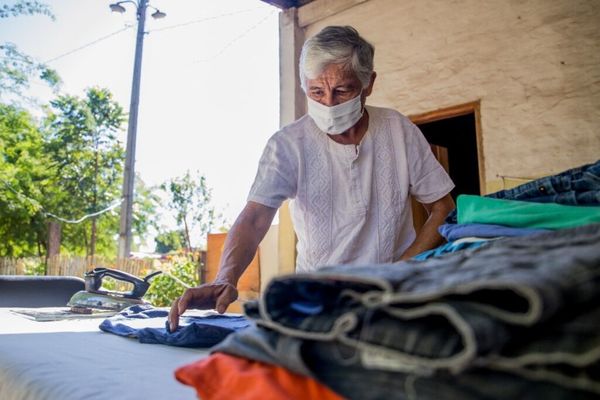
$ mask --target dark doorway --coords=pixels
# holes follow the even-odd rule
[[[416,123],[430,144],[441,147],[447,155],[447,163],[441,163],[447,168],[448,172],[456,187],[451,194],[454,199],[460,194],[481,194],[476,127],[476,119],[474,111],[463,115],[450,117],[428,122]]]

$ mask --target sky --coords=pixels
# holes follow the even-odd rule
[[[204,175],[213,195],[213,204],[231,225],[244,205],[256,172],[259,159],[267,140],[277,129],[279,122],[278,9],[258,0],[153,0],[148,4],[166,13],[165,19],[150,18],[151,8],[147,15],[143,54],[135,169],[147,185],[154,186],[188,171]],[[122,14],[111,12],[108,0],[46,0],[56,17],[54,21],[44,16],[21,16],[2,20],[0,24],[0,40],[15,43],[21,51],[55,69],[63,80],[62,93],[83,96],[86,88],[94,86],[108,88],[125,110],[129,109],[133,71],[136,26],[135,7],[130,1],[122,5],[128,10]],[[52,93],[40,82],[32,82],[32,93],[43,101],[52,99]],[[13,4],[11,0],[0,0],[0,4]],[[169,225],[169,218],[163,218],[162,225]],[[125,129],[121,135],[124,144],[126,135]]]

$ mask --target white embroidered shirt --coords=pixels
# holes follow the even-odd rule
[[[273,135],[269,140],[261,158],[257,174],[247,200],[275,208],[279,208],[284,200],[289,199],[293,225],[298,239],[296,272],[308,272],[324,265],[396,262],[415,237],[409,193],[422,203],[430,203],[443,197],[453,189],[454,185],[431,151],[428,143],[417,127],[407,118],[394,110],[367,106],[369,125],[367,132],[359,145],[343,145],[332,140],[316,126],[310,117],[306,115]]]

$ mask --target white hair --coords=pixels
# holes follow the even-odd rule
[[[359,35],[353,27],[347,26],[330,26],[325,28],[305,42],[302,49],[299,68],[301,88],[306,92],[306,79],[315,79],[327,66],[333,64],[342,64],[350,71],[354,72],[362,84],[363,88],[369,85],[373,70],[374,47]]]

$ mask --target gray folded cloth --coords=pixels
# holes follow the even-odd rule
[[[363,366],[355,349],[334,341],[313,341],[287,336],[275,331],[260,327],[253,326],[228,336],[224,341],[211,349],[212,352],[219,352],[281,366],[293,372],[313,378],[330,388],[345,398],[364,400],[378,399],[387,400],[420,399],[443,400],[479,400],[483,399],[504,400],[522,399],[527,400],[597,399],[599,395],[585,387],[572,386],[563,381],[551,379],[532,379],[514,371],[480,367],[473,367],[459,374],[453,374],[443,371],[438,371],[427,375],[387,370],[368,369]]]
[[[259,325],[287,336],[309,341],[331,342],[353,348],[363,368],[427,376],[437,373],[457,374],[475,367],[502,372],[509,371],[534,380],[555,380],[562,385],[600,393],[600,388],[593,374],[600,364],[600,336],[596,333],[600,322],[598,307],[600,296],[600,225],[596,224],[522,238],[508,238],[495,241],[487,246],[420,262],[407,262],[386,265],[342,266],[327,267],[315,273],[278,277],[271,282],[254,311],[249,306],[248,313]]]

